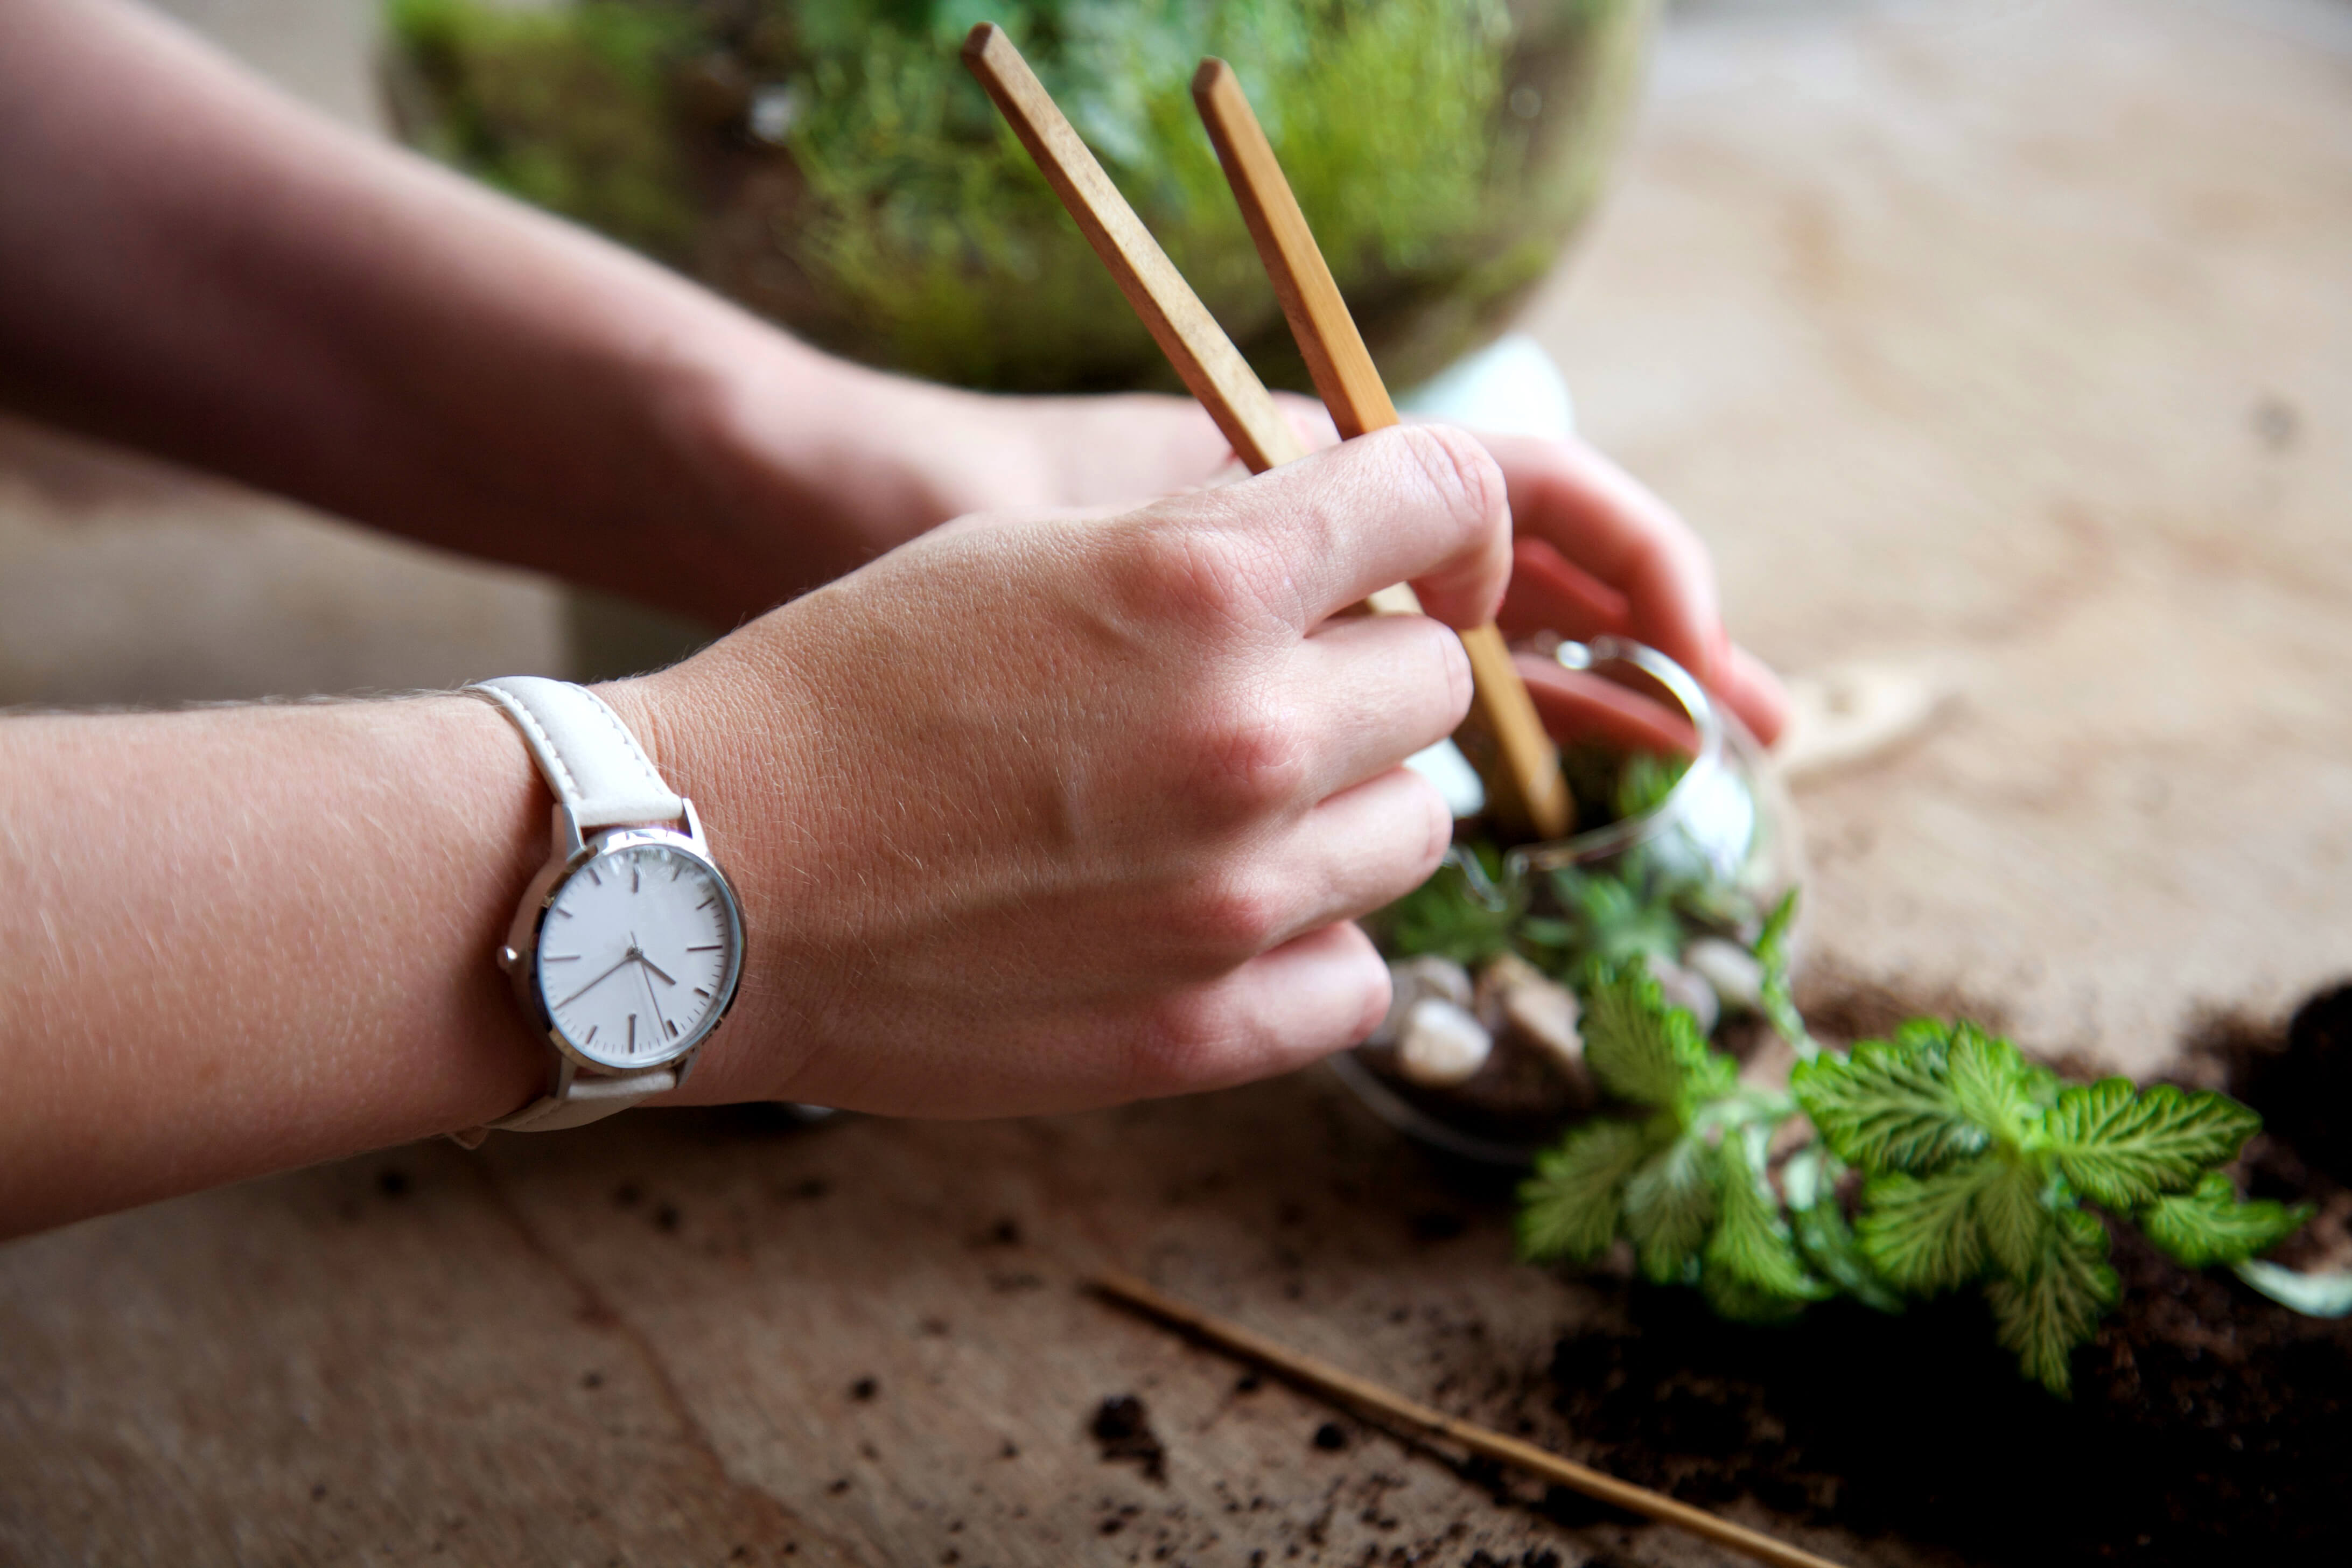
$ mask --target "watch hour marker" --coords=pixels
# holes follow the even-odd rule
[[[673,1020],[664,1020],[665,1026],[669,1036],[674,1038],[678,1037],[680,1032],[677,1024]]]
[[[697,911],[708,908],[716,901],[717,895],[715,892],[695,907]]]
[[[556,954],[542,952],[540,960],[544,963],[575,962],[583,955],[575,954]]]
[[[575,918],[572,910],[558,906],[553,908],[552,912],[557,915],[566,919]]]
[[[601,873],[596,866],[592,864],[585,868],[594,885],[601,886]]]
[[[626,1048],[629,1055],[637,1054],[636,1033],[637,1015],[630,1014],[627,1017],[627,1038]]]
[[[633,862],[631,867],[632,876],[632,890],[633,894],[641,890],[641,879],[640,868]]]
[[[713,944],[692,945],[688,947],[686,951],[692,952],[721,951],[723,944],[712,943]]]
[[[712,993],[707,989],[697,986],[694,990],[694,994],[707,1001],[712,998]]]

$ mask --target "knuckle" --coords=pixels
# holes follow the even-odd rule
[[[1234,1027],[1219,987],[1204,985],[1171,993],[1150,1003],[1131,1038],[1129,1078],[1138,1092],[1146,1097],[1181,1092],[1222,1080],[1221,1065],[1232,1052]]]
[[[1186,945],[1213,971],[1234,967],[1272,947],[1279,936],[1286,910],[1278,891],[1257,879],[1236,873],[1203,879],[1179,900],[1175,916]]]
[[[1278,604],[1285,573],[1277,557],[1260,542],[1233,529],[1200,526],[1197,522],[1157,521],[1140,529],[1128,555],[1132,593],[1211,636],[1227,635],[1238,626],[1255,626],[1267,620],[1271,605]]]
[[[1306,728],[1297,715],[1273,704],[1237,700],[1223,704],[1202,722],[1191,748],[1197,759],[1189,791],[1195,807],[1211,821],[1231,823],[1251,820],[1286,807],[1306,789],[1312,772]]]
[[[1467,531],[1496,521],[1507,514],[1507,488],[1501,469],[1486,448],[1470,434],[1446,426],[1401,426],[1405,449],[1455,521]]]

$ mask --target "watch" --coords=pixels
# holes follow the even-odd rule
[[[679,1086],[735,996],[742,965],[743,927],[739,901],[710,854],[692,803],[672,792],[616,713],[591,691],[565,681],[510,676],[469,686],[465,691],[492,702],[516,725],[555,797],[552,857],[529,885],[497,961],[510,977],[525,1015],[551,1048],[547,1091],[520,1110],[456,1137],[470,1147],[490,1131],[553,1131],[583,1125]]]

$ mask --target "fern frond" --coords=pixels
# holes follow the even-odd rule
[[[2015,1279],[2029,1277],[2045,1252],[2055,1220],[2044,1195],[2050,1183],[2030,1163],[1988,1161],[1989,1171],[1975,1192],[1970,1207],[1990,1259],[1999,1269]]]
[[[2261,1124],[2257,1114],[2226,1095],[2160,1085],[2137,1092],[2127,1079],[2114,1078],[2063,1090],[2044,1122],[2044,1137],[2068,1179],[2093,1200],[2126,1211],[2168,1194],[2189,1190],[2208,1168],[2229,1162]]]
[[[1994,1315],[2000,1342],[2018,1355],[2021,1369],[2061,1397],[2071,1396],[2071,1352],[2092,1336],[2100,1317],[2120,1294],[2118,1278],[2106,1263],[2107,1236],[2098,1220],[2078,1210],[2066,1210],[2051,1231],[2049,1245],[2030,1277],[1995,1280],[1987,1286],[1986,1296]]]
[[[1751,1130],[1757,1137],[1728,1136],[1718,1150],[1716,1163],[1717,1204],[1717,1222],[1705,1247],[1704,1261],[1708,1273],[1727,1275],[1762,1295],[1779,1299],[1791,1307],[1826,1297],[1832,1290],[1806,1268],[1757,1157],[1766,1131],[1759,1126]]]
[[[2162,1196],[2139,1214],[2138,1226],[2150,1240],[2180,1262],[2193,1268],[2244,1262],[2286,1239],[2315,1212],[2311,1205],[2284,1205],[2272,1200],[2241,1201],[2230,1178],[2220,1172],[2207,1173],[2191,1194]]]
[[[1627,1182],[1623,1202],[1625,1229],[1633,1243],[1642,1273],[1655,1284],[1689,1283],[1696,1278],[1699,1255],[1718,1211],[1713,1169],[1717,1151],[1700,1138],[1685,1135],[1648,1160]]]
[[[1892,1285],[1913,1293],[1927,1294],[1958,1286],[1978,1273],[1984,1258],[1984,1241],[1973,1211],[1975,1195],[1993,1172],[1989,1162],[1975,1161],[1921,1178],[1898,1172],[1873,1177],[1866,1184],[1855,1234],[1864,1256]]]
[[[1806,1060],[1815,1057],[1821,1048],[1809,1031],[1794,1004],[1788,941],[1796,912],[1799,889],[1791,888],[1765,920],[1753,951],[1761,971],[1759,1003],[1769,1026]]]
[[[2000,1142],[2020,1144],[2042,1120],[2043,1109],[2034,1097],[2036,1070],[2010,1040],[1989,1034],[1972,1023],[1958,1021],[1950,1026],[1947,1039],[1947,1079],[1954,1104],[1962,1116]]]
[[[1689,1012],[1666,1005],[1659,984],[1643,964],[1637,963],[1592,970],[1583,988],[1581,1027],[1586,1061],[1605,1089],[1618,1098],[1659,1109],[1687,1110],[1694,1102],[1729,1092],[1736,1081],[1736,1064],[1708,1048]]]
[[[1518,1254],[1524,1261],[1564,1260],[1580,1264],[1595,1260],[1615,1239],[1622,1216],[1622,1187],[1634,1170],[1652,1151],[1653,1142],[1638,1123],[1603,1119],[1585,1123],[1537,1160],[1534,1174],[1520,1186],[1516,1226]]]
[[[1939,1026],[1907,1026],[1893,1041],[1862,1041],[1843,1058],[1825,1054],[1796,1066],[1790,1088],[1827,1144],[1842,1160],[1868,1173],[1897,1171],[1926,1174],[1956,1159],[1982,1152],[1990,1142],[1988,1131],[1967,1117],[1948,1081],[1948,1040]]]

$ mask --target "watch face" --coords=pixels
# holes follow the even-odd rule
[[[730,894],[712,866],[689,851],[656,842],[607,847],[570,873],[557,888],[540,926],[535,970],[545,1009],[556,1031],[578,1056],[619,1070],[657,1065],[689,1050],[716,1023],[733,990],[740,967],[740,926]]]

